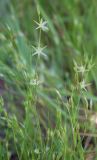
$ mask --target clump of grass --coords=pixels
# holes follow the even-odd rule
[[[20,160],[25,160],[29,159],[38,160],[60,160],[87,159],[91,152],[95,157],[96,141],[96,103],[97,99],[95,95],[97,82],[95,69],[96,59],[96,54],[93,56],[90,55],[96,50],[96,21],[94,21],[96,17],[95,2],[85,1],[70,1],[64,0],[60,3],[56,1],[53,6],[49,0],[45,5],[45,1],[35,1],[31,9],[31,1],[29,0],[16,5],[13,1],[14,10],[11,6],[11,16],[9,14],[6,20],[7,26],[3,27],[4,33],[0,34],[1,47],[0,50],[0,79],[3,87],[3,91],[0,100],[0,153],[0,159],[10,160],[14,157]],[[32,23],[31,12],[34,18]],[[36,11],[37,9],[38,16],[36,16]],[[38,22],[34,20],[38,18]],[[25,9],[28,5],[28,10]],[[21,9],[21,13],[19,8],[19,6]],[[33,22],[33,28],[31,27]],[[46,4],[47,10],[45,8]],[[95,13],[93,14],[93,9]]]

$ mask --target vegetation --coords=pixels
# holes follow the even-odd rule
[[[96,160],[97,158],[96,152],[97,148],[97,89],[97,74],[96,70],[97,56],[97,8],[96,10],[97,0],[63,0],[59,1],[57,0],[50,1],[52,0],[20,0],[22,1],[1,0],[0,3],[0,160]]]

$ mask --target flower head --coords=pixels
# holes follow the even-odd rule
[[[83,73],[87,70],[85,68],[82,64],[82,66],[77,66],[77,71]]]
[[[34,151],[35,154],[39,154],[40,153],[38,148],[37,147]]]
[[[47,58],[47,56],[44,52],[44,50],[46,47],[46,46],[42,48],[40,47],[35,48],[37,47],[33,47],[35,51],[32,56],[38,55],[38,57],[43,56],[46,58]]]
[[[39,23],[35,21],[34,22],[39,26],[35,29],[41,29],[43,31],[48,31],[47,22],[48,21],[43,21],[43,19],[41,19]]]
[[[75,62],[77,61],[74,61],[75,68],[74,68],[77,72],[82,73],[82,75],[86,72],[90,71],[87,69],[86,70],[86,66],[82,65],[77,66],[79,65]]]
[[[90,83],[86,84],[84,79],[81,83],[80,81],[80,88],[83,90],[87,91],[86,88],[86,87],[90,85]]]
[[[30,81],[30,85],[37,86],[41,84],[42,82],[42,81],[35,79]]]

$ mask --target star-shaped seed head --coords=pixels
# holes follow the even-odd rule
[[[47,32],[49,30],[47,26],[47,21],[43,21],[43,19],[41,19],[39,23],[35,21],[34,22],[39,26],[35,29],[40,29],[45,32]]]
[[[80,82],[80,88],[83,90],[87,91],[86,87],[92,84],[89,83],[87,84],[86,85],[85,80],[82,80],[82,82]]]
[[[44,48],[40,47],[35,48],[37,47],[33,47],[35,51],[32,56],[38,55],[38,57],[43,56],[46,58],[47,58],[47,56],[44,52],[44,50],[46,47],[47,46],[42,47]]]

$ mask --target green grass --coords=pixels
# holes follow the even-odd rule
[[[0,160],[11,160],[16,158],[20,160],[89,160],[93,154],[93,158],[90,160],[96,160],[97,140],[97,124],[96,120],[97,110],[97,77],[96,67],[97,60],[96,56],[97,52],[97,10],[96,8],[97,4],[96,0],[64,0],[58,1],[56,0],[52,1],[38,0],[34,1],[28,0],[15,1],[5,0],[1,0],[0,5],[0,81],[0,91],[1,95],[0,100]],[[44,32],[41,30],[36,30],[37,25],[34,21],[39,22],[41,18],[45,21],[47,21],[48,32]],[[47,57],[41,55],[39,58],[37,55],[33,56],[36,46],[41,47],[47,46],[43,51]]]

